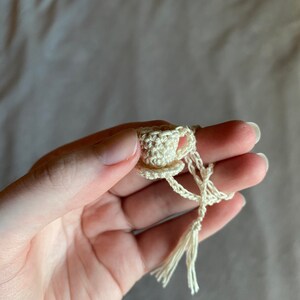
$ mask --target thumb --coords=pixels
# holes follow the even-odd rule
[[[27,174],[0,192],[0,243],[9,237],[15,236],[20,240],[27,240],[31,238],[46,225],[56,219],[62,216],[71,210],[82,207],[88,203],[98,198],[102,195],[133,169],[138,160],[140,151],[139,151],[137,135],[135,129],[127,129],[103,141],[75,152],[56,158],[32,170]]]

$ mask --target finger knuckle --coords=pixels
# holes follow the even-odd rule
[[[72,183],[76,177],[77,171],[77,161],[76,156],[70,155],[68,156],[62,157],[52,162],[48,162],[39,168],[33,170],[33,174],[36,180],[41,181],[49,187],[56,189],[62,189],[66,190],[70,189]]]

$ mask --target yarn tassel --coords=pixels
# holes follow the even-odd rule
[[[170,280],[180,260],[186,251],[186,261],[187,269],[188,285],[191,291],[192,295],[198,292],[199,288],[197,281],[195,266],[197,256],[198,246],[198,233],[201,228],[201,224],[198,218],[190,227],[181,238],[179,242],[175,248],[160,267],[151,272],[151,275],[155,275],[157,281],[162,283],[163,287],[166,287]]]

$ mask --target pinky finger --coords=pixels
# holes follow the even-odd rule
[[[197,216],[197,210],[195,209],[187,213],[157,226],[149,229],[136,236],[137,242],[142,256],[144,260],[145,267],[145,271],[149,272],[159,266],[175,247],[183,233],[188,229],[188,227]],[[235,217],[241,210],[245,203],[244,197],[240,193],[236,193],[233,199],[229,201],[223,201],[208,208],[207,213],[203,221],[202,228],[199,234],[199,241],[202,241],[215,233],[221,229]]]

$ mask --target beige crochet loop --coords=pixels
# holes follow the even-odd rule
[[[227,195],[216,188],[210,178],[213,173],[214,164],[204,165],[199,153],[197,151],[195,133],[200,126],[190,126],[163,125],[161,126],[147,127],[139,128],[137,131],[141,149],[141,156],[137,166],[139,173],[144,177],[151,180],[158,179],[166,179],[173,190],[184,198],[198,202],[198,216],[181,238],[175,248],[159,267],[151,273],[156,276],[157,280],[162,282],[164,287],[167,285],[179,262],[182,256],[186,253],[186,258],[188,285],[192,294],[198,292],[199,288],[197,281],[195,266],[197,256],[198,244],[198,236],[201,229],[201,224],[206,212],[206,206],[218,203],[222,200],[228,200],[232,198],[234,194]],[[174,177],[184,169],[185,165],[193,177],[200,192],[196,194],[189,191],[176,181]],[[185,143],[179,148],[180,138],[185,138]]]

